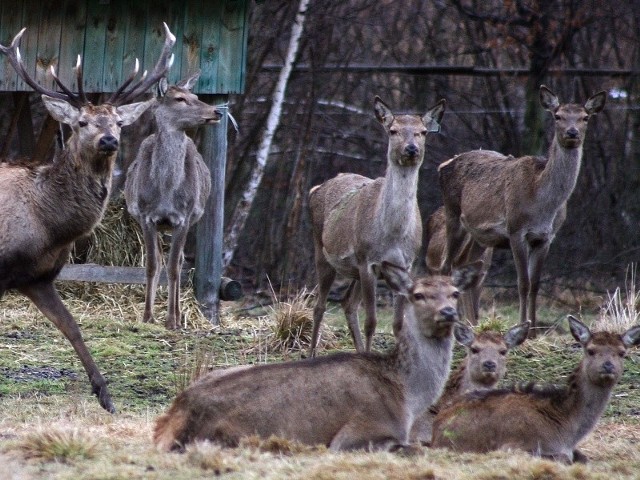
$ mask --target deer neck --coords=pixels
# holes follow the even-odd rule
[[[154,177],[165,181],[178,183],[183,179],[184,175],[185,164],[184,159],[186,154],[188,138],[185,132],[174,128],[162,122],[156,122],[158,123],[151,163],[151,173]]]
[[[560,408],[564,411],[565,425],[567,437],[574,446],[592,430],[602,415],[609,401],[614,385],[606,386],[595,385],[588,380],[581,363],[573,373],[569,380],[566,392],[562,399]]]
[[[555,138],[549,150],[548,162],[543,170],[537,180],[537,200],[549,202],[558,207],[566,202],[575,188],[581,165],[583,150],[582,144],[576,148],[567,149],[561,146]]]
[[[397,236],[402,231],[414,225],[415,213],[417,209],[417,191],[420,162],[416,167],[402,167],[389,162],[385,179],[378,198],[376,221],[379,222],[377,226],[389,235]]]
[[[52,163],[38,169],[36,184],[42,193],[35,198],[42,215],[54,221],[48,223],[51,230],[51,237],[61,244],[69,243],[81,236],[88,234],[102,218],[111,192],[112,176],[116,154],[105,155],[99,154],[91,155],[82,150],[71,137],[63,150],[56,153]]]
[[[442,407],[446,405],[451,401],[463,393],[470,389],[470,381],[471,383],[469,372],[467,368],[467,359],[465,359],[456,369],[450,373],[442,393],[439,398],[437,404],[438,407]]]
[[[421,414],[438,399],[442,391],[450,370],[452,357],[453,339],[452,333],[442,337],[426,337],[419,330],[412,316],[407,311],[403,327],[398,333],[398,339],[396,347],[391,356],[395,371],[399,374],[405,387],[408,401],[408,409],[413,418]]]

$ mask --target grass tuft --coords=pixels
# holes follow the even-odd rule
[[[189,464],[199,469],[211,472],[217,476],[234,472],[239,471],[239,466],[235,458],[226,450],[209,442],[197,442],[188,446],[185,453]]]
[[[90,459],[95,457],[96,445],[77,430],[42,431],[31,434],[18,446],[26,458],[68,463],[78,459]]]
[[[608,298],[605,304],[601,307],[599,316],[592,326],[595,331],[606,330],[621,333],[627,330],[639,322],[640,312],[638,308],[640,301],[640,292],[636,285],[636,264],[630,264],[627,268],[625,278],[624,291],[619,287],[612,293],[608,292]]]

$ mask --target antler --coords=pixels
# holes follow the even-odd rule
[[[131,84],[138,72],[139,68],[139,61],[136,59],[134,71],[118,90],[106,101],[117,106],[122,105],[133,100],[137,97],[145,93],[150,87],[161,79],[167,72],[172,65],[174,60],[174,56],[171,52],[177,38],[171,32],[166,23],[163,22],[165,33],[165,42],[161,53],[158,60],[151,73],[147,76],[147,71],[145,71],[139,81],[135,84],[127,91],[124,90]]]
[[[38,84],[27,72],[22,61],[19,49],[19,45],[26,28],[26,26],[16,35],[8,48],[0,44],[0,52],[4,53],[15,70],[22,79],[37,92],[55,98],[64,100],[78,109],[88,103],[83,87],[83,78],[80,54],[74,69],[76,75],[78,87],[78,94],[74,93],[59,80],[52,65],[50,69],[50,73],[62,92],[48,89]],[[170,53],[177,38],[171,32],[166,23],[163,23],[165,34],[165,42],[159,58],[151,74],[147,75],[146,70],[140,79],[133,85],[129,91],[124,91],[133,81],[139,72],[139,62],[136,58],[134,70],[117,91],[106,102],[118,106],[122,105],[145,93],[154,83],[164,76],[173,63],[174,55]]]

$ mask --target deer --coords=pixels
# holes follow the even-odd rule
[[[212,125],[220,122],[223,114],[214,106],[208,105],[191,92],[200,75],[199,71],[169,87],[165,79],[159,83],[159,96],[154,114],[157,131],[142,142],[135,160],[128,168],[124,189],[125,198],[129,212],[141,226],[145,248],[146,278],[146,290],[143,322],[154,322],[153,310],[163,257],[157,234],[162,231],[171,231],[171,244],[167,262],[168,294],[168,311],[165,321],[166,329],[177,329],[180,325],[180,275],[184,256],[183,252],[189,229],[202,217],[205,205],[211,189],[211,175],[192,139],[187,136],[186,130],[203,125]]]
[[[453,268],[482,259],[483,265],[480,278],[476,286],[464,292],[459,302],[459,308],[461,315],[472,325],[478,325],[481,289],[491,264],[494,249],[490,247],[482,247],[472,239],[467,233],[457,254],[452,263]],[[437,210],[430,215],[426,223],[426,256],[425,260],[427,271],[433,274],[438,274],[442,272],[446,246],[446,219],[444,206],[440,206]]]
[[[494,388],[505,376],[507,353],[525,341],[529,330],[529,322],[525,322],[509,329],[504,335],[496,331],[484,330],[476,334],[470,328],[461,328],[458,323],[454,328],[454,336],[458,342],[466,348],[466,355],[455,370],[451,371],[443,391],[437,402],[428,409],[414,424],[411,431],[411,443],[419,443],[428,445],[432,436],[431,426],[436,413],[448,405],[459,399],[467,392]],[[481,269],[479,280],[483,277]]]
[[[385,261],[410,269],[422,242],[422,226],[417,200],[418,174],[425,155],[427,133],[438,132],[445,109],[445,100],[441,100],[423,115],[401,114],[396,116],[377,95],[374,100],[375,117],[388,135],[387,167],[385,176],[374,180],[357,174],[341,174],[309,190],[309,204],[312,223],[318,288],[317,298],[313,313],[313,325],[310,354],[315,356],[322,321],[330,288],[338,272],[351,280],[342,303],[350,332],[357,352],[370,351],[377,321],[375,300],[377,280],[372,267]],[[401,327],[404,303],[403,296],[395,296],[394,332]],[[358,310],[362,300],[366,313],[364,346],[358,323]]]
[[[164,24],[165,39],[163,48],[152,72],[137,79],[139,67],[137,59],[132,73],[104,103],[95,105],[88,101],[83,90],[81,59],[79,55],[75,70],[79,92],[74,93],[59,80],[53,68],[49,71],[62,92],[44,88],[29,76],[22,61],[19,49],[20,41],[26,29],[22,29],[7,47],[0,45],[0,49],[23,80],[42,96],[42,100],[49,113],[56,121],[70,125],[71,133],[64,147],[56,150],[53,162],[34,166],[0,164],[0,298],[6,290],[16,290],[31,300],[71,343],[87,374],[94,393],[105,410],[114,413],[115,409],[105,380],[87,348],[78,325],[62,301],[53,282],[68,259],[74,241],[90,233],[101,220],[110,195],[112,176],[122,127],[132,124],[151,105],[150,101],[130,102],[140,97],[167,72],[173,61],[172,49],[176,38]]]
[[[496,450],[521,450],[536,456],[552,459],[564,463],[587,462],[588,458],[575,446],[592,431],[607,405],[614,387],[622,375],[624,358],[629,348],[640,344],[640,324],[632,327],[622,334],[607,331],[593,332],[583,323],[572,316],[568,316],[572,336],[582,346],[583,357],[564,387],[540,386],[533,384],[519,385],[506,389],[472,392],[439,412],[434,420],[433,427],[432,447],[444,447],[458,451],[473,452],[486,452]]]
[[[325,445],[333,451],[362,449],[377,450],[393,450],[407,448],[411,423],[439,396],[450,369],[453,343],[453,326],[458,320],[456,302],[459,292],[476,281],[480,265],[468,265],[453,272],[453,277],[435,276],[414,279],[404,267],[383,261],[376,271],[394,291],[408,299],[406,317],[393,350],[386,354],[370,352],[342,352],[284,363],[244,366],[221,372],[215,371],[201,377],[178,395],[167,412],[157,419],[154,430],[154,443],[162,451],[181,451],[191,442],[209,440],[226,447],[236,447],[242,437],[254,435],[264,438],[274,435],[309,445]]]
[[[566,216],[566,204],[575,187],[582,162],[583,146],[589,119],[603,109],[606,101],[606,92],[602,91],[592,96],[582,105],[571,103],[561,104],[557,96],[543,84],[538,92],[541,106],[553,115],[555,128],[554,136],[547,157],[526,156],[517,158],[492,151],[476,150],[460,154],[442,163],[438,168],[446,219],[446,245],[442,273],[447,274],[467,235],[480,246],[490,248],[510,248],[514,259],[518,285],[520,322],[531,321],[530,337],[535,337],[537,332],[536,304],[542,267],[554,238]]]

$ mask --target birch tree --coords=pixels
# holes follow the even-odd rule
[[[245,223],[263,177],[273,139],[279,124],[286,90],[293,66],[298,54],[300,42],[302,36],[309,0],[300,0],[299,7],[292,26],[290,39],[287,53],[283,67],[280,72],[272,98],[272,103],[258,150],[256,156],[256,163],[251,173],[250,178],[241,199],[235,207],[224,239],[223,258],[223,269],[227,268],[231,261],[238,242],[238,238],[244,227]]]

